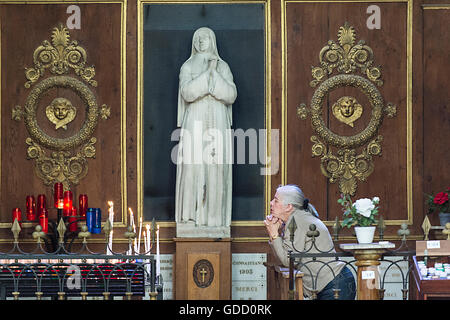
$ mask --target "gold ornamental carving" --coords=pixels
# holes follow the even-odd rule
[[[97,81],[92,79],[95,75],[95,70],[93,66],[86,68],[87,56],[85,49],[78,45],[78,41],[70,41],[70,35],[67,29],[62,24],[54,28],[51,37],[51,41],[44,40],[40,46],[34,50],[33,57],[34,67],[30,68],[25,68],[25,74],[28,81],[24,84],[27,89],[40,78],[44,75],[45,69],[50,69],[51,74],[62,75],[68,73],[69,69],[73,69],[76,75],[80,76],[86,82],[95,87],[97,86]]]
[[[373,156],[381,156],[382,152],[381,144],[383,137],[378,132],[385,116],[392,117],[396,115],[396,106],[390,103],[385,104],[382,96],[377,87],[384,85],[381,79],[381,67],[374,66],[373,51],[364,41],[355,42],[356,36],[354,28],[347,23],[338,30],[338,44],[330,39],[326,46],[322,48],[319,54],[320,66],[312,68],[312,79],[310,86],[316,88],[311,100],[311,105],[310,109],[303,102],[297,109],[297,116],[303,120],[310,116],[312,127],[315,133],[311,138],[312,143],[312,157],[321,157],[320,169],[322,173],[332,183],[338,182],[340,193],[355,195],[357,187],[357,181],[365,181],[374,170]],[[323,116],[323,106],[330,92],[343,87],[352,87],[363,93],[369,102],[369,106],[364,107],[352,96],[341,96],[332,104],[330,112],[343,124],[354,128],[354,123],[366,112],[370,112],[370,119],[366,127],[350,136],[344,136],[336,134],[327,126]],[[358,154],[357,149],[362,149]]]
[[[86,50],[78,45],[77,41],[70,41],[70,33],[62,24],[52,29],[51,42],[45,39],[40,46],[35,49],[33,56],[34,67],[25,69],[25,75],[28,80],[24,87],[32,89],[26,98],[25,107],[15,106],[12,110],[12,119],[18,121],[24,120],[29,136],[25,141],[28,147],[27,152],[27,159],[35,159],[35,173],[47,186],[57,182],[62,182],[65,188],[70,189],[70,185],[76,185],[88,172],[88,158],[95,158],[96,152],[95,144],[97,140],[93,135],[96,129],[99,116],[103,119],[108,119],[110,115],[110,108],[103,104],[99,109],[95,95],[89,86],[97,87],[97,81],[93,80],[95,73],[94,66],[86,67],[87,57]],[[40,102],[44,97],[48,97],[51,90],[60,88],[67,89],[75,93],[82,101],[82,105],[74,106],[69,98],[60,96],[53,98],[50,104],[44,105]],[[82,106],[86,109],[84,121],[79,131],[69,137],[62,138],[58,137],[59,129],[67,130],[76,118]],[[37,115],[42,112],[53,127],[54,131],[49,134],[39,125]],[[43,78],[46,68],[52,74],[48,78]],[[68,74],[71,69],[81,80]]]
[[[67,124],[71,122],[75,119],[77,110],[72,104],[70,100],[65,98],[59,97],[52,100],[51,104],[46,107],[46,115],[49,121],[55,125],[55,130],[62,128],[67,131]]]
[[[361,104],[360,105],[355,97],[347,96],[340,97],[333,105],[332,110],[333,114],[339,121],[348,125],[351,127],[354,127],[354,122],[360,118],[363,112],[363,108]]]
[[[380,87],[383,83],[381,76],[381,67],[377,66],[373,66],[373,51],[362,39],[355,45],[356,34],[355,29],[346,22],[340,27],[338,33],[338,43],[332,40],[328,41],[327,45],[322,48],[319,54],[320,67],[312,67],[312,75],[314,79],[310,84],[313,87],[320,83],[326,76],[332,73],[335,69],[340,73],[348,74],[353,73],[359,70],[361,74],[366,75],[368,79],[374,82]]]

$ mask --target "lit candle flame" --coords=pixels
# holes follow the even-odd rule
[[[134,216],[133,212],[131,208],[128,208],[130,215],[130,225],[133,226],[134,226]]]

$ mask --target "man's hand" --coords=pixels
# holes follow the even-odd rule
[[[279,229],[282,223],[280,219],[271,215],[268,215],[264,221],[264,224],[266,228],[268,234],[271,239],[277,237],[279,233],[278,232]]]

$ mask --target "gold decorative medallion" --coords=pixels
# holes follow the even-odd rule
[[[54,28],[51,37],[52,41],[45,40],[34,52],[33,56],[34,68],[25,68],[25,75],[28,80],[25,84],[26,89],[34,85],[26,100],[25,107],[15,106],[12,111],[12,119],[18,121],[24,120],[27,129],[30,137],[26,139],[28,159],[35,159],[35,174],[42,179],[45,185],[50,185],[56,182],[62,182],[65,189],[70,189],[71,184],[77,185],[81,179],[87,175],[88,167],[87,158],[95,158],[96,151],[95,147],[96,139],[93,135],[96,128],[99,116],[103,119],[107,119],[110,115],[110,108],[105,105],[99,108],[94,94],[86,83],[96,88],[97,82],[93,78],[95,74],[95,67],[86,67],[87,54],[84,48],[80,47],[76,41],[70,41],[69,31],[62,24]],[[55,97],[47,107],[40,103],[43,97],[49,95],[49,90],[63,88],[74,92],[81,100],[86,110],[85,120],[80,130],[72,136],[65,138],[54,137],[54,132],[49,136],[39,125],[37,121],[37,113],[43,112],[47,118],[53,125],[56,133],[60,128],[67,130],[77,115],[77,109],[83,106],[75,107],[69,99],[64,97]],[[53,76],[40,80],[47,68]],[[74,77],[66,75],[71,69],[82,81]],[[53,151],[48,154],[43,148]],[[81,149],[75,151],[76,147]]]
[[[67,124],[75,119],[77,110],[68,99],[64,98],[55,98],[51,103],[51,104],[46,107],[46,113],[47,117],[55,126],[55,130],[62,128],[67,131]]]
[[[332,109],[333,114],[339,121],[344,123],[354,128],[354,122],[360,118],[363,112],[363,107],[357,101],[355,97],[344,96],[340,98],[333,104]]]
[[[384,115],[392,118],[396,113],[396,106],[390,103],[384,105],[384,101],[378,89],[373,83],[380,87],[383,83],[381,76],[381,67],[373,67],[373,50],[361,40],[355,45],[355,29],[346,22],[338,31],[339,44],[330,39],[327,45],[321,49],[319,54],[320,66],[312,68],[313,79],[310,84],[311,87],[317,87],[313,95],[310,109],[303,103],[297,107],[297,116],[304,121],[310,113],[312,127],[316,134],[310,138],[313,143],[312,152],[313,157],[321,157],[321,172],[332,183],[339,182],[340,193],[355,195],[358,181],[365,181],[374,170],[373,155],[381,156],[381,142],[383,138],[378,132],[383,120]],[[370,104],[371,110],[369,123],[363,130],[350,136],[342,136],[335,133],[327,127],[322,116],[324,103],[329,93],[342,87],[353,87],[362,92],[367,98]],[[354,122],[358,120],[366,109],[359,103],[355,97],[347,96],[341,96],[331,107],[333,115],[342,123],[353,128]],[[335,70],[341,73],[324,80],[326,75],[331,75]],[[356,149],[366,146],[358,155]],[[332,147],[337,148],[337,155],[333,154]],[[352,74],[358,71],[364,76]]]

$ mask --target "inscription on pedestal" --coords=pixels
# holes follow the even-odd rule
[[[251,300],[255,299],[260,300],[267,300],[267,269],[263,264],[267,259],[267,255],[260,253],[237,253],[232,255],[232,300]]]

